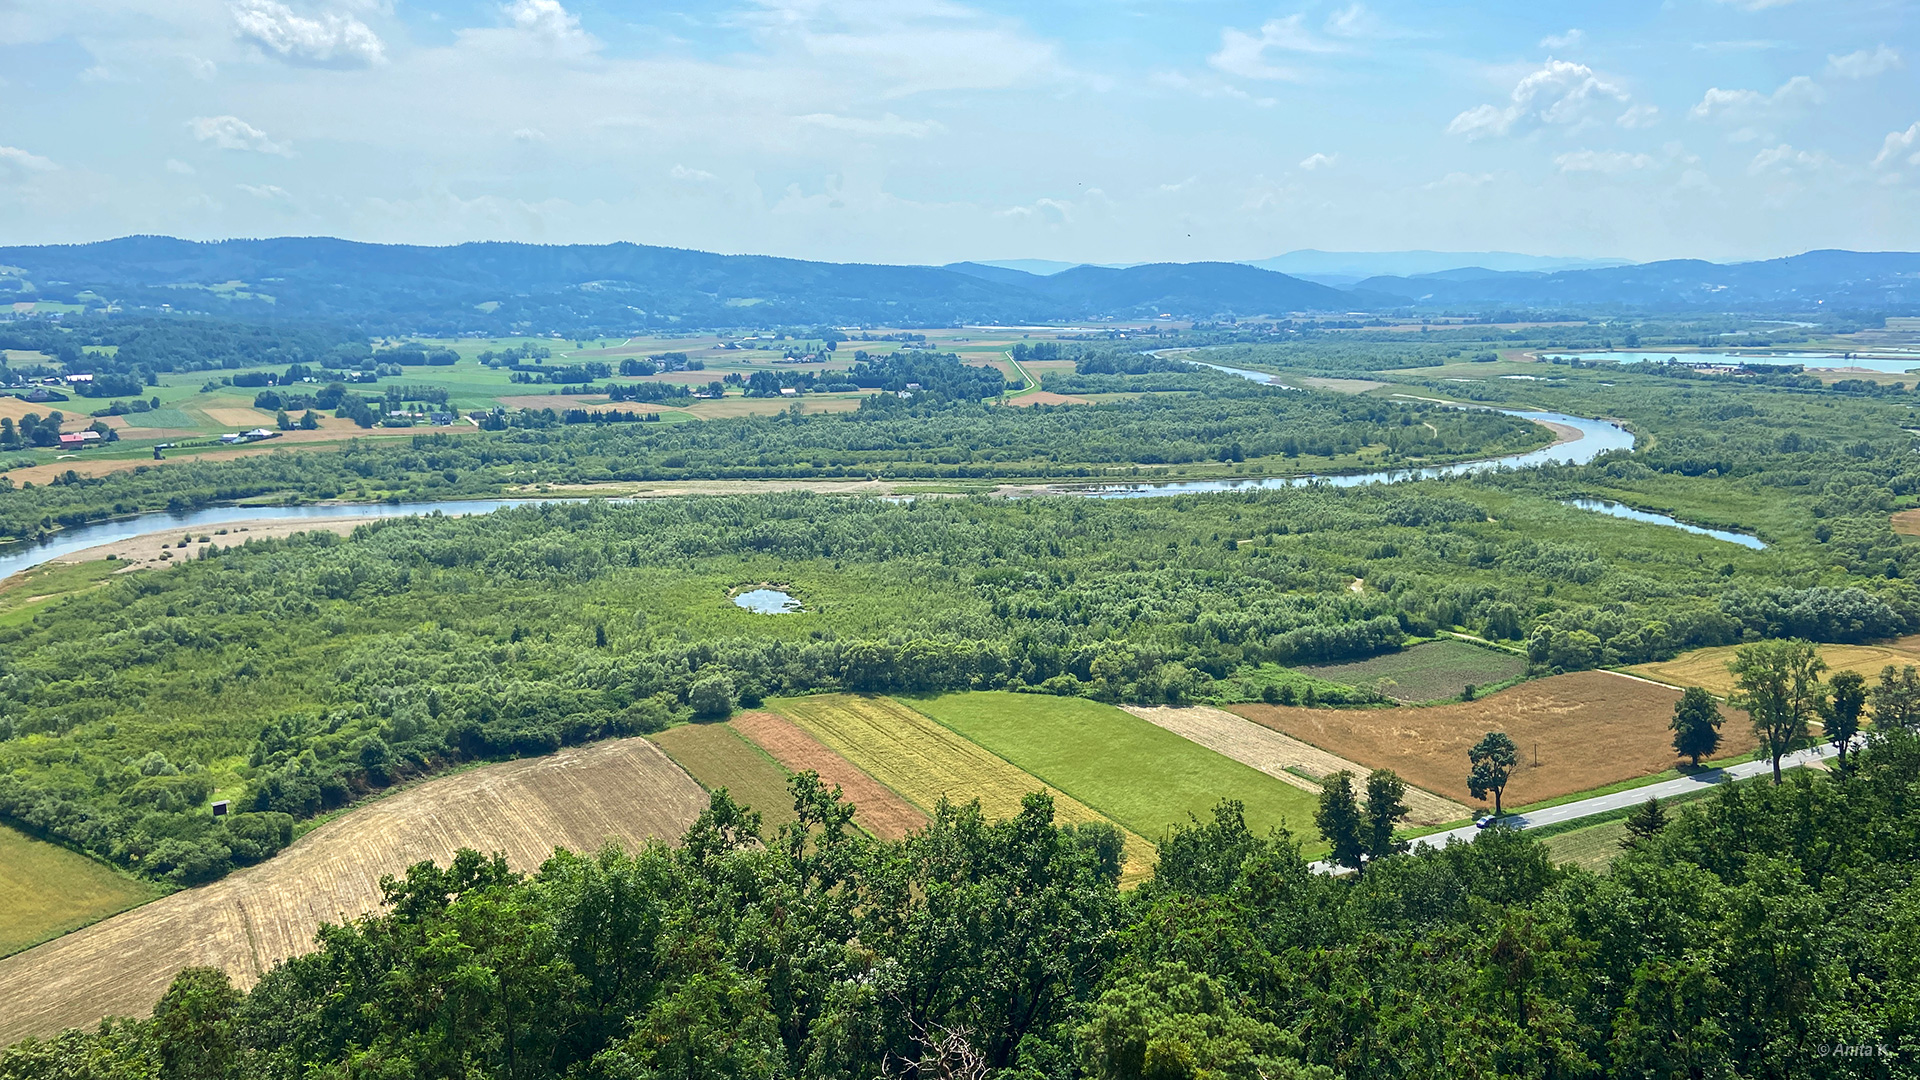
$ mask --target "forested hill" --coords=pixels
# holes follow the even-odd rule
[[[1359,283],[1359,289],[1407,296],[1421,306],[1490,305],[1525,307],[1616,307],[1640,310],[1734,309],[1812,312],[1822,308],[1899,314],[1920,312],[1920,253],[1818,250],[1786,258],[1724,265],[1698,260],[1671,260],[1632,266],[1552,272],[1499,272],[1469,268],[1411,277],[1373,277]]]
[[[1762,262],[1724,265],[1693,260],[1560,272],[1499,272],[1470,267],[1411,277],[1374,277],[1345,290],[1234,262],[1160,263],[1121,268],[1082,266],[1047,276],[969,262],[942,267],[828,263],[753,255],[728,255],[632,244],[550,246],[502,242],[433,247],[364,244],[329,238],[286,238],[205,243],[142,235],[84,245],[0,248],[0,298],[199,312],[253,319],[324,320],[380,333],[557,332],[597,337],[659,326],[722,327],[806,324],[921,325],[1046,322],[1167,315],[1203,319],[1366,311],[1525,309],[1895,314],[1920,313],[1920,254],[1822,251]]]
[[[1195,317],[1281,315],[1298,311],[1344,312],[1363,300],[1395,306],[1398,297],[1362,296],[1236,263],[1164,264],[1119,270],[1085,267],[1049,278],[1003,270],[989,278],[952,268],[828,263],[750,255],[734,256],[630,244],[579,246],[479,243],[440,248],[363,244],[328,238],[288,238],[200,243],[161,237],[128,237],[90,245],[0,248],[0,298],[119,304],[249,317],[318,319],[384,330],[446,334],[525,330],[607,334],[649,326],[763,326],[789,324],[948,325],[967,322],[1010,323],[1171,314]]]

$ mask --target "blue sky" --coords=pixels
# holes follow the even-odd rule
[[[1256,259],[1291,250],[1498,249],[1576,257],[1758,259],[1820,247],[1920,250],[1920,3],[1900,0],[1671,0],[1665,3],[1248,3],[1237,0],[1057,0],[756,0],[708,4],[557,0],[0,0],[0,244],[86,241],[141,231],[204,238],[318,233],[387,242],[634,242],[840,260],[926,262],[995,257],[1103,261]]]

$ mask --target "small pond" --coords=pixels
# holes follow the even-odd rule
[[[1737,544],[1756,550],[1765,550],[1766,544],[1753,535],[1692,525],[1665,515],[1635,509],[1613,501],[1587,498],[1577,498],[1563,501],[1567,505],[1624,519],[1663,525]]]
[[[735,605],[752,612],[771,615],[794,613],[800,612],[802,608],[799,602],[786,592],[780,590],[767,588],[759,588],[734,596],[732,601]]]

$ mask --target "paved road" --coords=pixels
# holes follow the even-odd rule
[[[1559,824],[1638,805],[1650,798],[1668,799],[1702,790],[1730,781],[1771,774],[1771,760],[1757,760],[1705,771],[1692,775],[1505,818],[1503,823],[1513,828],[1524,829]],[[1454,838],[1470,842],[1483,831],[1471,825],[1420,837],[1411,842],[1414,849],[1443,848]],[[1785,755],[1781,762],[1784,770],[1837,756],[1838,750],[1828,743]],[[1310,865],[1315,872],[1332,873],[1336,867],[1322,860]]]
[[[1638,805],[1650,798],[1666,799],[1702,790],[1729,781],[1771,774],[1771,760],[1757,760],[1705,771],[1696,774],[1505,818],[1504,824],[1520,829],[1535,828],[1562,823]],[[1782,761],[1783,770],[1836,756],[1838,751],[1830,743],[1788,754]],[[1443,847],[1453,838],[1472,840],[1481,831],[1471,825],[1461,828],[1421,837],[1413,841],[1414,847]]]

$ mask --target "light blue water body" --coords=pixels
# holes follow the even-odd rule
[[[1764,356],[1714,352],[1643,351],[1543,353],[1547,357],[1574,358],[1597,363],[1674,362],[1690,366],[1709,365],[1801,365],[1810,369],[1859,368],[1876,372],[1900,374],[1920,368],[1920,351],[1908,356],[1889,355],[1884,351],[1878,355],[1863,356],[1829,352],[1778,353]]]
[[[761,614],[774,615],[794,613],[802,610],[800,603],[785,591],[761,588],[746,592],[734,597],[732,601],[735,605],[747,610]]]
[[[1763,550],[1768,546],[1757,537],[1747,534],[1692,525],[1666,515],[1640,510],[1612,501],[1588,498],[1563,500],[1565,505],[1630,520],[1667,526],[1729,542],[1756,550]]]
[[[153,513],[66,529],[44,542],[19,542],[0,548],[0,578],[99,545],[145,535],[172,532],[203,534],[211,527],[238,522],[341,518],[379,519],[438,513],[450,516],[486,513],[503,507],[525,505],[529,500],[465,500],[461,501],[329,504],[293,506],[222,506],[177,513]],[[218,538],[226,544],[244,543],[244,533]]]

